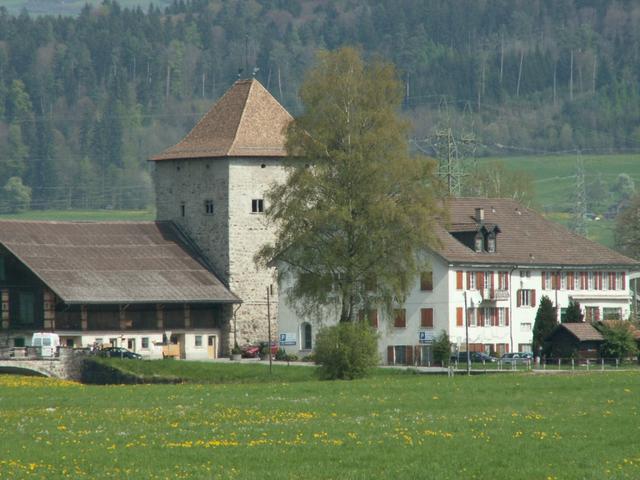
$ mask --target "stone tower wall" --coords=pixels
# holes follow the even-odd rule
[[[242,304],[226,310],[230,316],[229,333],[223,340],[230,347],[236,339],[240,345],[267,339],[267,309],[266,288],[272,287],[270,310],[273,339],[277,330],[277,309],[278,299],[275,269],[258,269],[254,261],[254,256],[264,244],[274,239],[274,226],[267,224],[265,213],[252,213],[252,200],[263,199],[267,208],[265,197],[271,184],[284,181],[285,175],[279,159],[267,158],[215,158],[205,159],[159,161],[155,163],[155,175],[157,219],[175,221],[207,257],[215,270],[215,274],[242,300]],[[214,215],[205,214],[205,200],[214,200]],[[181,212],[181,206],[184,202],[185,216]]]

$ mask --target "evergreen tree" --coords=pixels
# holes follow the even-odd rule
[[[544,354],[548,353],[549,346],[546,338],[558,324],[556,316],[556,310],[548,296],[542,296],[535,319],[533,330],[533,340],[532,347],[535,355]]]
[[[583,321],[584,315],[581,310],[580,304],[577,301],[571,300],[565,312],[563,323],[582,323]]]

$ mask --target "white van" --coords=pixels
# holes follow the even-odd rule
[[[60,339],[58,334],[46,332],[37,332],[33,334],[32,339],[31,345],[35,347],[40,347],[40,355],[43,357],[54,357],[56,353],[57,349],[60,345]]]

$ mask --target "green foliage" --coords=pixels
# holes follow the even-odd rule
[[[533,330],[533,335],[532,348],[535,355],[538,355],[540,352],[545,355],[549,353],[550,344],[545,339],[554,329],[558,324],[556,314],[556,310],[548,296],[542,296],[536,315]]]
[[[636,259],[640,258],[640,195],[636,195],[631,198],[629,205],[620,212],[616,219],[615,232],[615,240],[616,248],[621,252],[626,255]]]
[[[315,362],[320,365],[319,372],[320,377],[324,379],[349,379],[361,378],[367,375],[372,367],[378,364],[377,343],[377,333],[371,327],[359,322],[341,323],[334,326],[322,328],[317,332],[315,350]]]
[[[4,186],[2,190],[2,199],[7,206],[9,213],[19,213],[28,209],[31,202],[31,188],[23,184],[21,177],[11,177]]]
[[[285,266],[278,271],[282,277],[291,278],[290,296],[302,314],[334,302],[341,321],[354,321],[359,311],[369,305],[385,305],[389,311],[394,298],[403,298],[413,285],[417,274],[425,267],[425,261],[417,253],[436,244],[434,233],[437,185],[433,174],[434,164],[425,158],[410,156],[407,140],[407,125],[398,115],[401,98],[401,86],[391,65],[376,61],[366,64],[355,49],[345,48],[334,52],[321,52],[318,63],[307,75],[300,92],[305,111],[290,124],[287,134],[288,159],[285,164],[289,175],[285,184],[274,186],[268,194],[269,203],[268,216],[278,229],[274,245],[265,245],[258,258],[266,263],[276,260]]]
[[[444,366],[448,364],[450,360],[451,356],[451,344],[450,339],[447,333],[443,330],[434,340],[433,347],[433,353],[434,361],[439,363]]]
[[[584,315],[581,311],[581,308],[579,302],[571,300],[565,312],[565,316],[563,322],[566,323],[579,323],[583,322]]]
[[[605,358],[614,358],[623,359],[638,354],[638,346],[634,334],[636,330],[633,324],[624,320],[606,320],[596,325],[602,334],[605,340],[601,348],[601,355]]]

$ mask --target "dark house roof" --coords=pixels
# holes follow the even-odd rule
[[[67,304],[141,303],[181,303],[186,302],[239,303],[239,299],[232,293],[206,268],[196,260],[197,254],[187,246],[173,224],[168,222],[63,222],[0,221],[0,243]]]
[[[493,264],[514,265],[583,267],[614,266],[636,269],[640,269],[640,262],[618,253],[606,247],[571,232],[564,227],[545,218],[540,214],[511,199],[481,198],[452,198],[447,201],[449,216],[448,221],[442,224],[438,234],[441,245],[437,252],[446,260],[452,263],[477,264]],[[484,212],[484,224],[491,228],[498,227],[496,252],[476,252],[455,238],[453,234],[468,231],[478,231],[475,208],[482,208]]]
[[[553,337],[558,330],[565,330],[568,332],[580,342],[593,341],[604,341],[604,338],[598,330],[589,323],[564,323],[557,326],[549,336],[549,338]]]
[[[156,161],[165,160],[222,157],[281,157],[286,155],[284,130],[293,118],[282,106],[256,79],[238,81],[223,95],[186,136],[180,142],[150,159]]]

